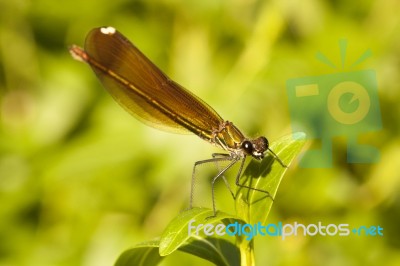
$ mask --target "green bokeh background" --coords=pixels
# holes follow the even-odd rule
[[[0,0],[0,265],[111,265],[121,252],[137,243],[158,236],[172,218],[188,206],[191,170],[194,161],[209,157],[211,153],[219,151],[194,136],[168,134],[146,126],[129,116],[101,87],[89,67],[72,59],[67,51],[70,44],[83,45],[86,33],[96,26],[111,25],[120,30],[172,78],[208,102],[226,119],[232,121],[249,136],[266,135],[271,141],[292,132],[285,86],[287,79],[338,72],[315,59],[316,52],[320,51],[336,63],[340,62],[338,39],[345,38],[348,42],[347,61],[353,63],[366,49],[372,49],[373,56],[360,65],[357,69],[374,69],[377,75],[383,127],[381,131],[368,134],[364,139],[380,149],[381,159],[377,164],[346,164],[346,137],[334,139],[333,169],[300,169],[293,166],[283,180],[268,222],[347,223],[352,226],[379,225],[384,228],[384,236],[313,237],[295,236],[283,240],[273,237],[256,237],[256,265],[400,265],[400,141],[399,137],[400,105],[400,47],[399,0],[343,1],[291,0],[259,1],[254,0],[212,1],[163,0],[159,1],[104,1]],[[164,260],[162,265],[210,265],[203,260],[179,252]],[[221,184],[217,191],[220,195],[218,209],[233,212],[233,202]],[[209,199],[207,187],[199,198]]]

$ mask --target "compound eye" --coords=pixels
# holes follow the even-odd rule
[[[248,140],[244,141],[241,145],[241,148],[249,155],[251,155],[253,153],[254,147],[253,149],[253,144],[249,141]]]

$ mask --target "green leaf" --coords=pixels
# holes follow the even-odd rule
[[[260,162],[253,160],[249,163],[241,178],[240,183],[260,190],[267,191],[269,194],[247,188],[237,187],[235,204],[238,217],[250,224],[255,224],[259,222],[263,225],[267,218],[280,183],[284,174],[288,168],[279,163],[272,155],[266,157]],[[298,132],[284,137],[272,143],[270,148],[281,160],[285,164],[290,167],[290,165],[295,158],[300,152],[306,141],[305,139],[306,135],[302,132]]]
[[[233,266],[235,265],[240,266],[240,252],[238,247],[234,244],[222,238],[208,237],[204,238],[200,236],[196,236],[191,238],[189,243],[184,245],[179,248],[179,250],[199,257],[209,261],[216,265]]]
[[[180,246],[178,250],[207,260],[217,265],[231,266],[240,265],[240,253],[238,247],[232,243],[224,239],[210,237],[204,238],[200,236],[194,236],[187,240],[188,242]],[[158,265],[164,257],[159,255],[159,240],[152,240],[154,241],[145,242],[138,245],[134,248],[128,250],[121,254],[116,263],[115,266],[135,266],[139,265],[152,266]]]
[[[139,244],[133,248],[123,252],[117,260],[114,266],[153,266],[157,265],[164,258],[159,255],[159,240],[153,240]]]
[[[187,243],[190,237],[196,237],[196,230],[189,232],[189,224],[193,220],[195,220],[191,223],[195,226],[198,226],[199,231],[203,231],[204,224],[212,224],[222,220],[230,218],[233,219],[237,219],[237,218],[222,212],[217,212],[217,216],[213,217],[213,212],[211,209],[199,208],[192,208],[181,213],[170,223],[164,231],[161,237],[160,242],[160,255],[163,256],[170,254],[184,244]]]

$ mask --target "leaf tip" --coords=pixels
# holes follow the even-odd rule
[[[305,140],[306,138],[306,133],[302,132],[296,132],[292,134],[292,138],[296,140]]]

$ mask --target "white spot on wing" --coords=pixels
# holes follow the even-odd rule
[[[85,51],[84,51],[79,47],[75,45],[71,45],[73,46],[69,49],[70,53],[74,59],[79,61],[84,62],[88,60],[87,55]]]
[[[116,29],[112,27],[108,26],[110,27],[104,27],[100,28],[101,33],[108,35],[113,35],[116,31]]]

